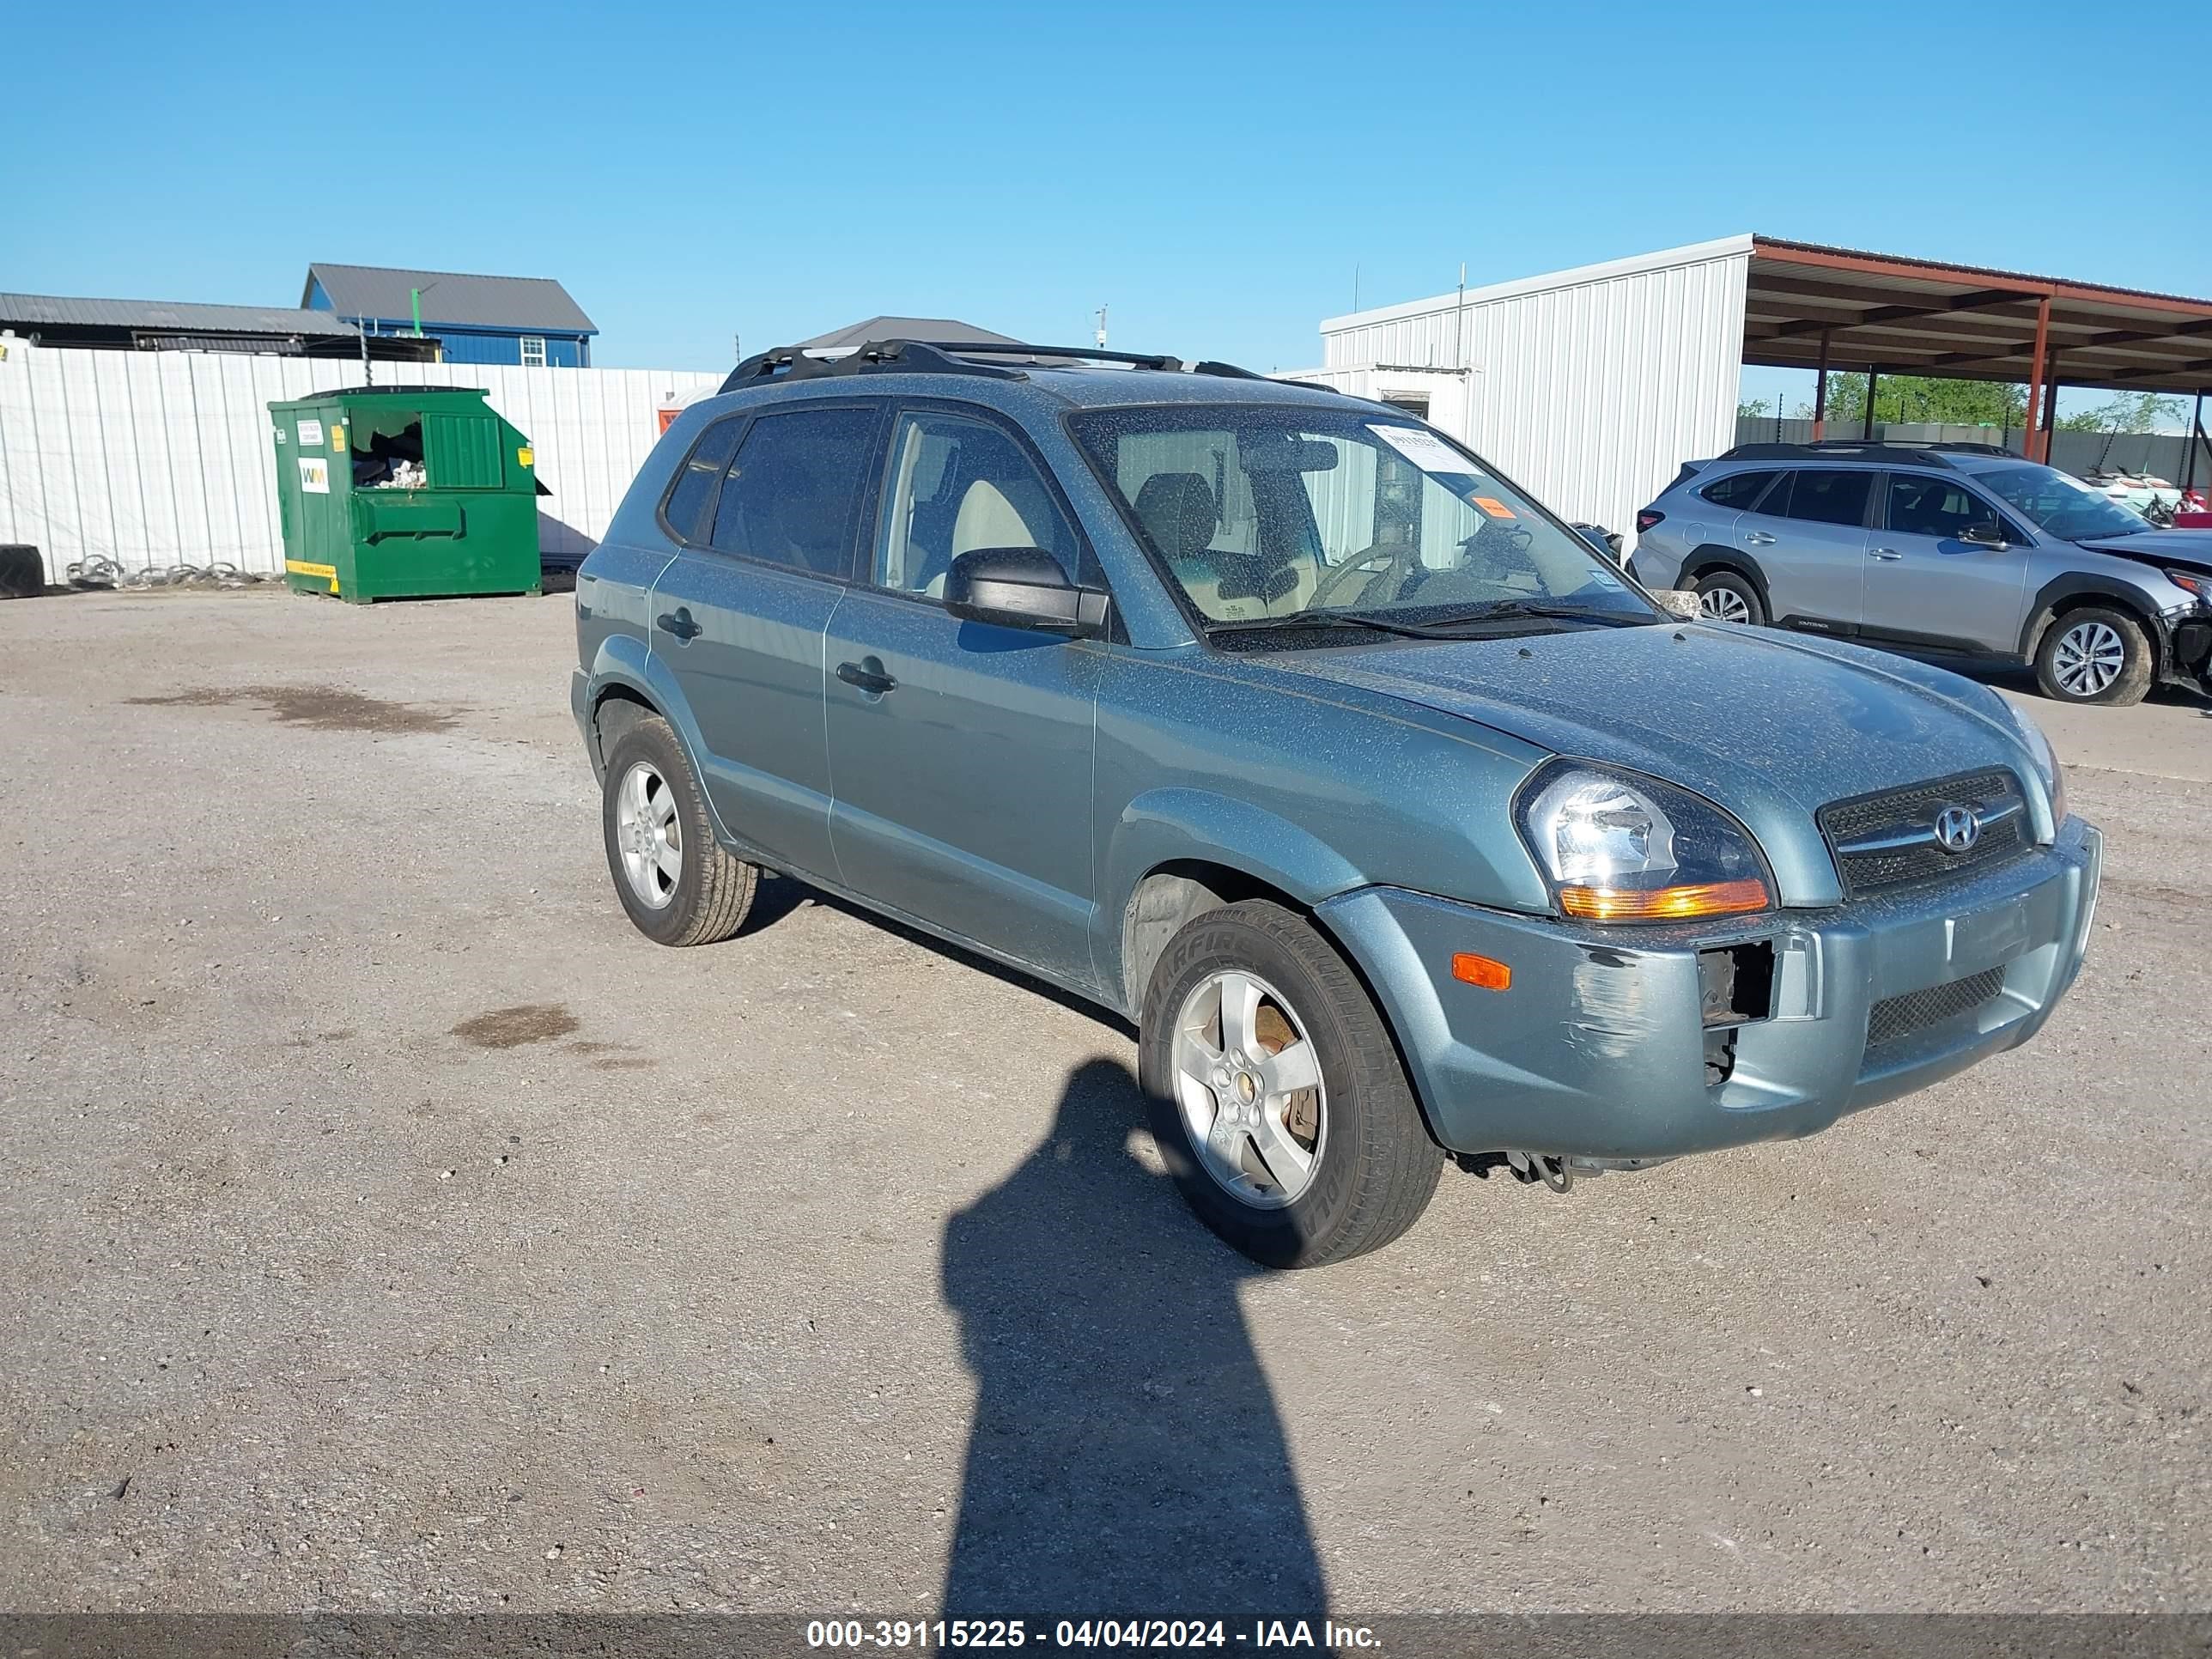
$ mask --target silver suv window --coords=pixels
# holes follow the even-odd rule
[[[1991,531],[2014,543],[2027,539],[2015,530],[2008,530],[1995,508],[1955,478],[1899,472],[1890,476],[1887,495],[1887,524],[1890,531],[1956,540],[1970,530]]]
[[[1753,507],[1776,475],[1770,470],[1753,470],[1729,475],[1706,485],[1698,492],[1702,498],[1723,508],[1741,510]]]
[[[1762,501],[1759,509],[1765,514],[1802,520],[1848,526],[1863,524],[1873,475],[1869,471],[1821,469],[1798,469],[1788,474]]]

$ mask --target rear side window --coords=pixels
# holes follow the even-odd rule
[[[1734,474],[1716,481],[1698,492],[1703,498],[1718,507],[1728,509],[1748,509],[1753,507],[1775,475],[1771,471],[1752,471]]]
[[[1796,472],[1782,515],[1796,520],[1855,526],[1863,524],[1872,476],[1869,472],[1802,469]],[[1771,501],[1766,510],[1771,513],[1778,510]]]
[[[1888,528],[1898,532],[1955,539],[1969,528],[2000,529],[2002,521],[1996,510],[1954,479],[1896,473],[1889,479],[1887,507]],[[2016,532],[2006,536],[2012,542],[2024,539]]]
[[[873,470],[879,411],[870,408],[845,406],[780,412],[759,416],[750,427],[720,490],[709,541],[716,550],[812,573],[842,577],[847,572],[866,483]]]
[[[730,460],[742,421],[732,417],[714,423],[697,440],[678,475],[663,509],[667,526],[684,541],[696,543],[706,540],[705,516],[717,484]]]

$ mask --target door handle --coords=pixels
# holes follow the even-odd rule
[[[1875,559],[1887,562],[1894,562],[1901,559],[1904,556],[1897,550],[1884,547],[1869,549],[1869,556]]]
[[[656,619],[656,627],[680,641],[688,642],[703,631],[702,626],[696,623],[686,607],[679,607],[672,613],[662,613]]]
[[[1747,543],[1756,544],[1773,544],[1778,538],[1771,533],[1754,531],[1745,533],[1744,539]]]
[[[835,672],[839,679],[870,695],[879,696],[896,688],[897,683],[894,678],[884,671],[880,660],[872,656],[859,662],[848,661],[839,664]]]

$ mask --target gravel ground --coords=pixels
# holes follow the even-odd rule
[[[776,881],[738,941],[673,953],[635,933],[609,890],[592,785],[565,706],[571,620],[563,598],[358,608],[270,593],[55,598],[0,608],[0,1607],[59,1609],[921,1610],[1007,1595],[1104,1611],[1358,1609],[2191,1609],[2210,1601],[2206,1188],[2212,720],[2188,698],[2053,721],[2077,806],[2108,831],[2109,872],[2090,966],[2035,1045],[1805,1142],[1755,1147],[1550,1194],[1450,1173],[1424,1223],[1389,1251],[1315,1274],[1260,1276],[1185,1217],[1139,1130],[1130,1032],[1053,995]]]

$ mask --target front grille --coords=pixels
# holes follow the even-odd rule
[[[1951,982],[1884,1000],[1873,1006],[1869,1018],[1868,1047],[1876,1048],[1901,1040],[1979,1008],[1996,999],[2002,989],[2005,969],[1998,967]]]
[[[1988,868],[2027,851],[2033,843],[2025,798],[2013,773],[1994,769],[1831,803],[1817,814],[1848,892],[1854,896],[1922,882],[1942,879]],[[1946,808],[1962,805],[1972,811],[1980,827],[1975,844],[1962,852],[1948,851],[1936,837],[1936,820]]]

